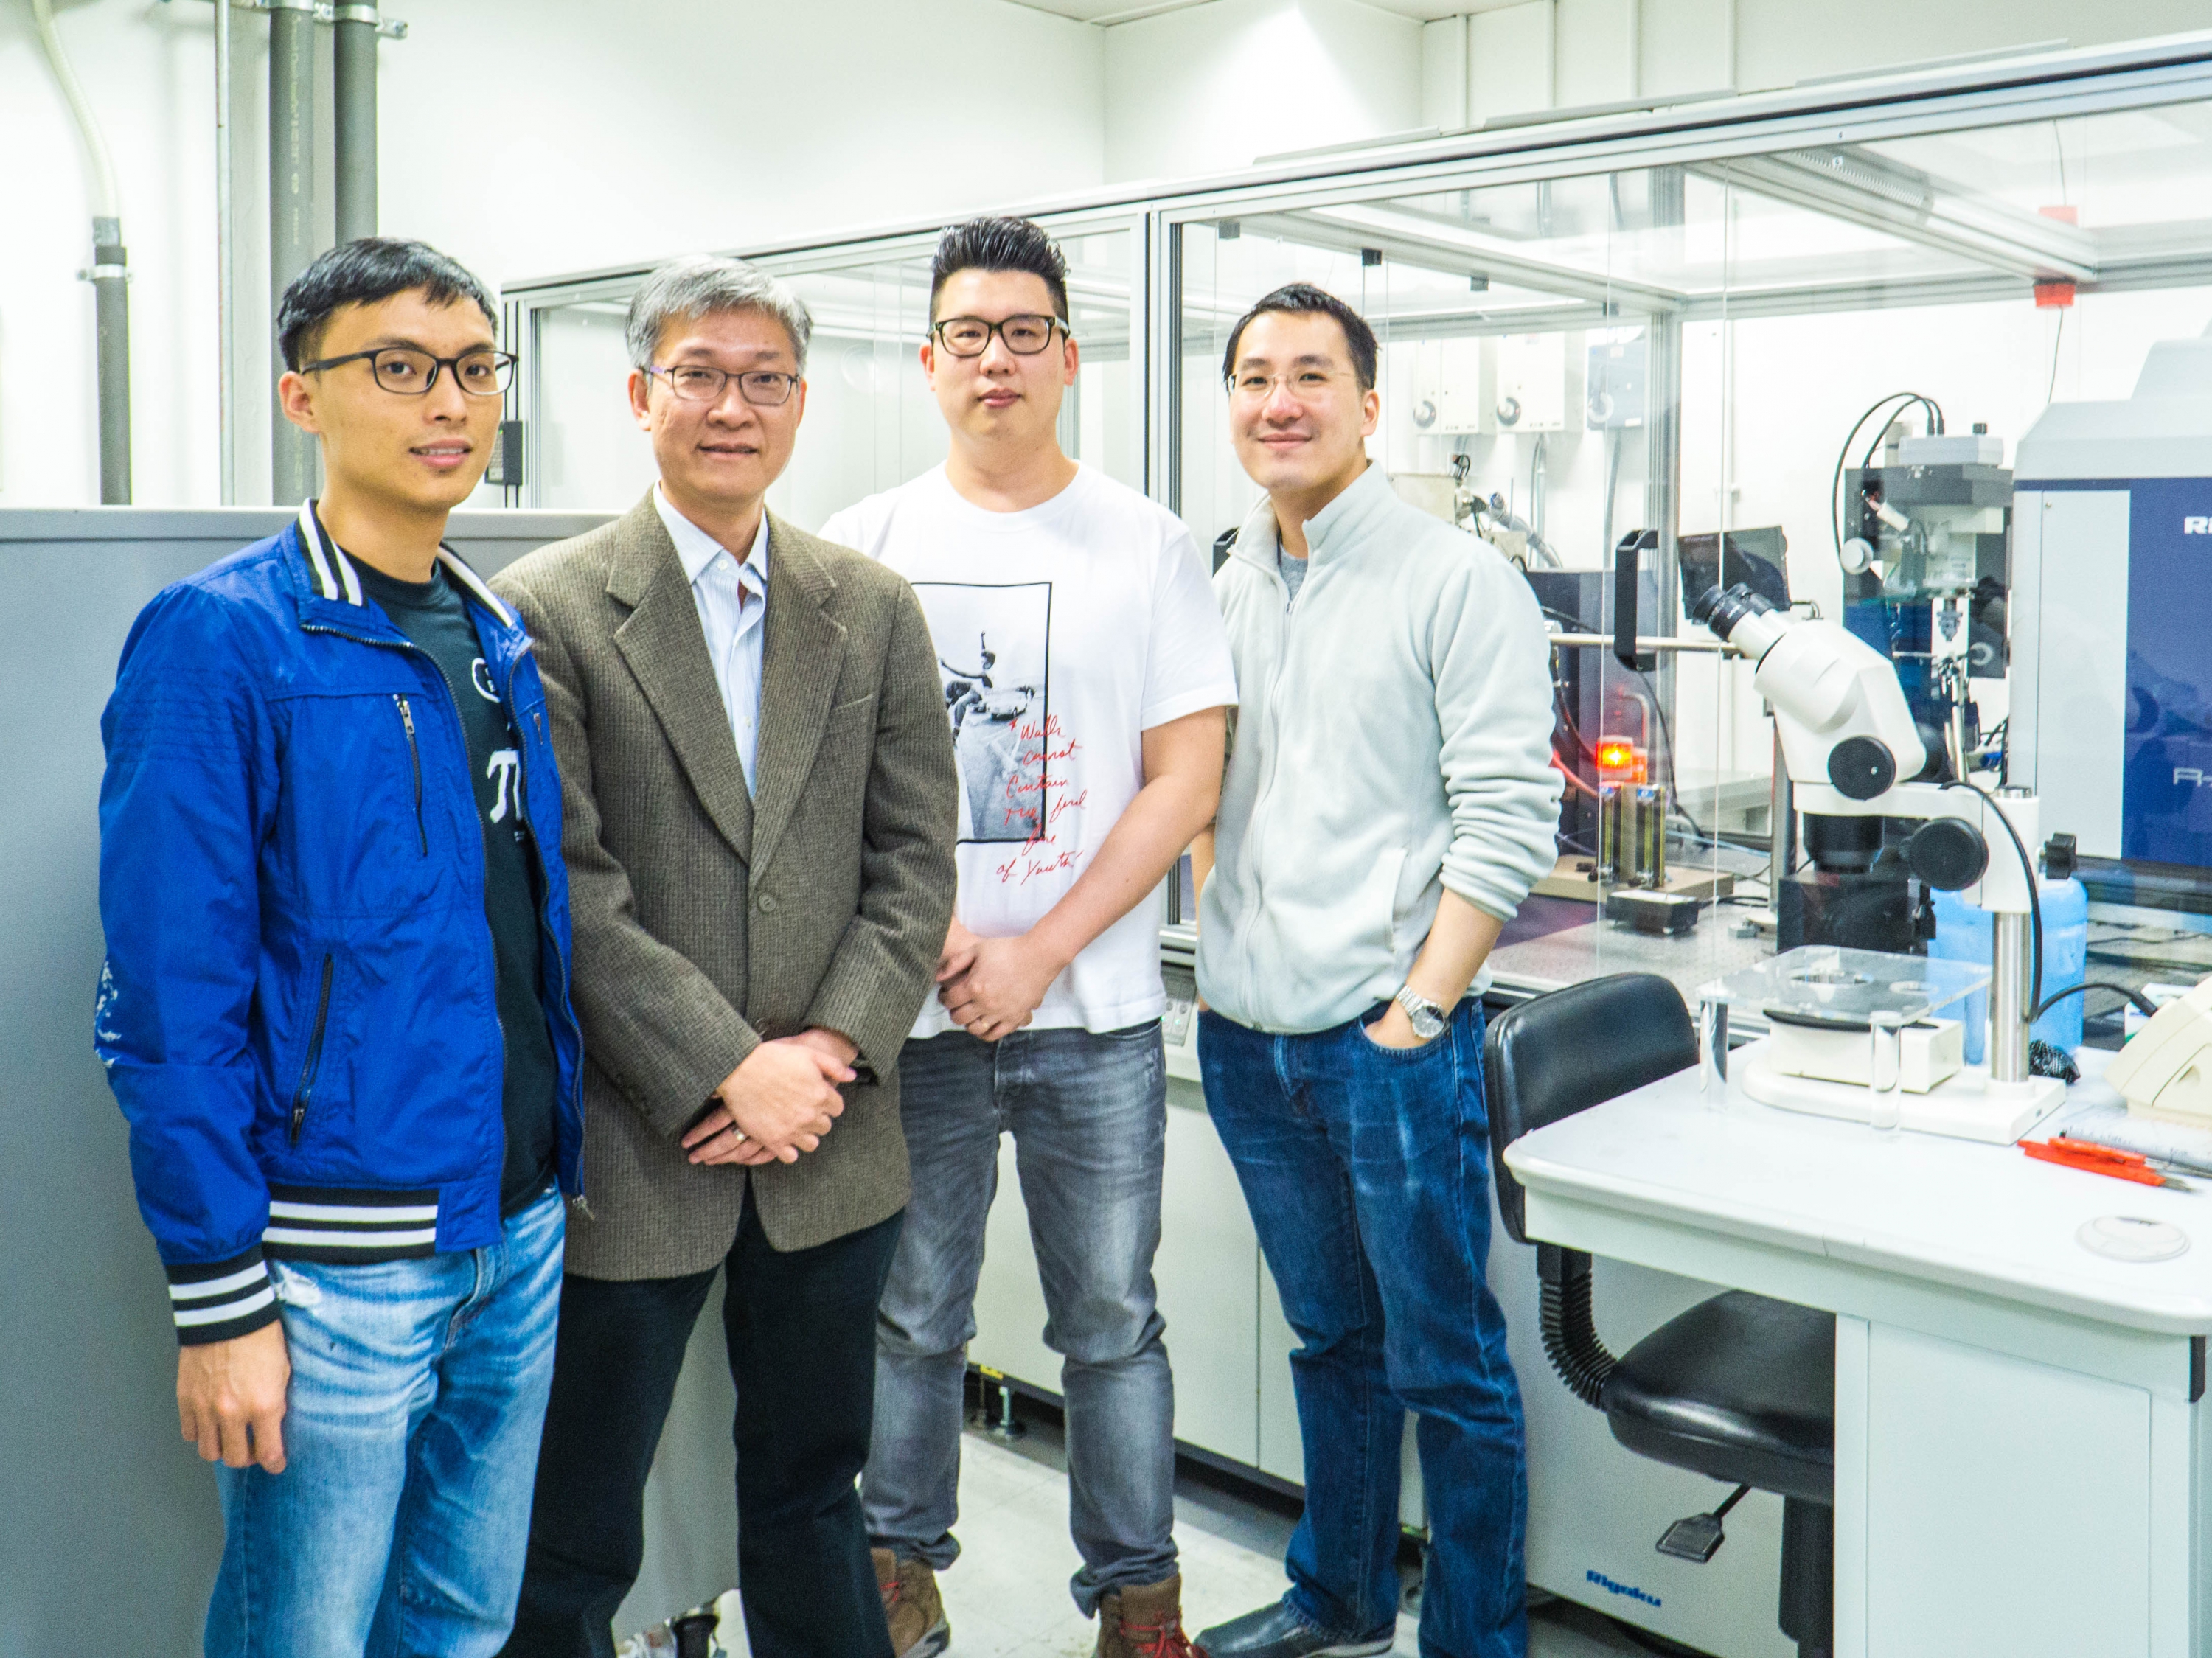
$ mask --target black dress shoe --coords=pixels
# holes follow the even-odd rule
[[[1196,1651],[1206,1658],[1370,1658],[1389,1652],[1395,1642],[1395,1622],[1364,1637],[1346,1637],[1322,1631],[1305,1621],[1285,1600],[1202,1631],[1195,1639]]]

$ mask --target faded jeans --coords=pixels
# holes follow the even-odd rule
[[[1423,1658],[1520,1658],[1526,1649],[1524,1561],[1527,1496],[1522,1412],[1501,1310],[1485,1278],[1491,1215],[1480,1002],[1470,997],[1453,1012],[1444,1034],[1413,1049],[1384,1049],[1364,1029],[1386,1009],[1311,1035],[1267,1035],[1208,1011],[1201,1016],[1200,1060],[1210,1114],[1236,1169],[1288,1321],[1301,1341],[1291,1361],[1304,1458],[1306,1504],[1286,1555],[1290,1605],[1308,1623],[1345,1640],[1387,1630],[1396,1616],[1401,1455],[1405,1411],[1413,1410],[1431,1534],[1419,1634]]]
[[[1071,1585],[1079,1606],[1091,1615],[1107,1590],[1158,1582],[1173,1576],[1173,1391],[1152,1268],[1159,1238],[1166,1107],[1162,1037],[1158,1022],[1103,1034],[1068,1028],[1018,1031],[990,1045],[958,1030],[907,1043],[899,1060],[902,1111],[912,1169],[913,1196],[879,1311],[874,1436],[861,1492],[872,1544],[944,1569],[953,1563],[966,1345],[976,1332],[973,1313],[1003,1132],[1013,1133],[1017,1167],[1048,1315],[1043,1340],[1061,1356],[1073,1536],[1083,1562]]]
[[[288,1466],[281,1473],[216,1467],[226,1525],[225,1547],[204,1633],[206,1658],[488,1658],[501,1648],[514,1616],[526,1559],[535,1463],[551,1378],[564,1238],[564,1206],[551,1191],[505,1219],[499,1245],[380,1264],[270,1263],[293,1372],[282,1427]]]

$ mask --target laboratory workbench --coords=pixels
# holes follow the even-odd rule
[[[2212,1438],[2203,1411],[2205,1339],[2212,1332],[2212,1190],[2151,1189],[2027,1159],[2015,1149],[1911,1133],[1881,1137],[1863,1126],[1772,1109],[1729,1087],[1709,1098],[1693,1069],[1526,1135],[1505,1156],[1527,1192],[1528,1236],[1619,1260],[1836,1313],[1836,1658],[1972,1653],[2179,1658],[2207,1650],[2207,1612],[2199,1595],[2212,1537]],[[2166,1222],[2187,1236],[2185,1252],[2166,1260],[2124,1261],[2093,1254],[2077,1236],[2087,1223],[2113,1215]],[[2078,1095],[2100,1091],[2105,1055],[2085,1050]]]

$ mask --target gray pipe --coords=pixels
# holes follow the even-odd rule
[[[270,9],[270,188],[272,321],[283,292],[314,256],[313,143],[314,0],[268,0]],[[308,436],[292,425],[272,399],[271,500],[277,505],[294,505],[315,491],[315,452]]]
[[[52,0],[30,0],[34,25],[84,143],[90,167],[94,252],[94,268],[79,274],[94,283],[96,300],[95,382],[97,386],[102,503],[127,505],[131,500],[127,282],[116,174],[100,128],[55,27]]]
[[[127,255],[122,240],[119,220],[109,216],[94,219],[94,264],[89,274],[96,295],[96,357],[101,502],[109,505],[127,505],[132,501],[129,319],[127,299]]]
[[[233,201],[234,147],[231,118],[232,77],[232,8],[228,0],[219,0],[215,8],[216,178],[217,261],[219,500],[225,506],[234,504],[237,499],[235,365],[234,230]]]
[[[335,136],[336,235],[339,243],[376,234],[378,223],[378,130],[377,126],[378,9],[374,3],[341,3],[335,8],[333,122]]]

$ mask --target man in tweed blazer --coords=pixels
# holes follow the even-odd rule
[[[956,797],[949,726],[924,615],[907,583],[866,557],[802,533],[764,511],[763,494],[788,460],[804,404],[807,313],[782,285],[733,260],[697,258],[664,266],[644,283],[629,310],[632,410],[653,440],[661,482],[623,519],[518,562],[497,582],[535,637],[563,775],[579,1006],[586,1044],[584,1184],[589,1212],[574,1220],[514,1655],[611,1654],[611,1620],[641,1568],[643,1491],[693,1324],[724,1266],[726,1342],[737,1394],[738,1570],[752,1652],[763,1658],[890,1656],[854,1485],[870,1444],[876,1309],[909,1190],[894,1063],[932,980],[953,903]]]

